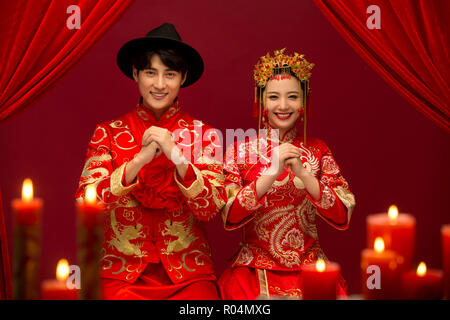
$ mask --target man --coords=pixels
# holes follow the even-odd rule
[[[222,156],[217,132],[182,111],[177,96],[181,87],[187,87],[199,79],[203,71],[203,61],[198,52],[182,41],[173,25],[166,23],[148,32],[147,36],[129,41],[118,51],[117,62],[122,72],[137,83],[141,96],[138,104],[133,111],[115,120],[102,123],[97,126],[88,147],[87,158],[76,194],[77,200],[83,200],[86,186],[95,185],[97,192],[97,198],[106,205],[107,213],[105,220],[105,237],[102,253],[102,286],[104,299],[219,299],[209,245],[201,222],[211,220],[227,201],[221,163],[216,158]]]

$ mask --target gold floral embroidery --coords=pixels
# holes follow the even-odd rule
[[[339,169],[333,157],[327,155],[322,157],[322,173],[325,174],[330,175],[334,175],[339,173]]]
[[[176,170],[174,170],[174,177],[175,181],[183,194],[184,195],[188,198],[194,198],[198,196],[202,191],[204,187],[204,184],[203,177],[199,169],[197,169],[194,165],[190,164],[188,165],[191,165],[196,175],[196,179],[192,184],[191,186],[187,188],[182,184],[178,181],[177,174]]]
[[[322,186],[322,190],[321,199],[319,203],[316,204],[321,208],[326,210],[327,209],[331,208],[334,204],[336,199],[335,198],[334,194],[331,189],[327,186],[323,184]]]
[[[315,221],[316,213],[316,209],[308,199],[309,198],[305,198],[300,206],[299,205],[296,211],[297,218],[302,229],[304,233],[316,240],[318,239],[317,228]]]
[[[247,246],[243,246],[240,251],[238,257],[236,261],[236,264],[241,265],[247,265],[251,263],[254,257],[252,252]]]
[[[262,206],[257,200],[256,194],[256,190],[254,190],[254,188],[255,182],[252,182],[248,187],[242,188],[240,192],[238,193],[236,197],[242,207],[243,207],[247,210],[251,211],[252,210],[256,210]]]
[[[276,208],[267,213],[262,214],[255,218],[255,230],[260,240],[268,241],[271,254],[279,263],[288,267],[292,267],[297,266],[301,263],[299,250],[289,247],[284,246],[283,241],[284,239],[286,243],[293,243],[285,238],[287,234],[297,223],[297,221],[294,206],[288,205],[289,206]],[[299,245],[299,248],[303,249],[303,239],[298,238],[297,241]]]
[[[274,292],[276,295],[283,296],[293,299],[303,299],[302,290],[298,288],[294,288],[282,290],[280,287],[276,286],[269,286],[270,291]]]
[[[125,163],[111,173],[111,193],[114,195],[119,197],[124,195],[130,192],[138,183],[138,181],[137,181],[133,184],[126,187],[123,186],[122,181],[124,174],[126,163]]]
[[[124,218],[129,221],[134,221],[134,211],[130,210],[124,210],[123,215]]]
[[[256,267],[264,269],[272,269],[275,265],[276,264],[265,256],[260,253],[259,253],[256,260],[255,265]]]
[[[337,186],[339,187],[334,188],[334,190],[339,198],[347,208],[348,210],[348,221],[350,220],[353,210],[355,206],[355,199],[354,195],[345,188],[341,186]]]

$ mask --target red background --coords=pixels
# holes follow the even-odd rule
[[[36,195],[45,201],[43,223],[42,279],[53,278],[57,260],[64,258],[76,264],[76,242],[74,194],[84,163],[87,145],[97,123],[112,119],[131,110],[139,97],[136,85],[121,73],[115,63],[116,54],[121,45],[132,38],[143,36],[151,29],[167,21],[175,24],[182,38],[200,52],[205,62],[205,73],[198,83],[181,91],[180,98],[183,107],[188,113],[220,129],[255,127],[255,120],[251,117],[253,96],[252,68],[259,56],[284,47],[303,53],[309,61],[315,63],[312,79],[312,115],[308,124],[309,135],[323,139],[331,149],[355,195],[357,203],[349,230],[337,231],[319,219],[319,235],[322,246],[329,259],[340,263],[351,293],[359,293],[359,271],[360,252],[365,246],[365,218],[369,214],[385,211],[394,202],[401,211],[413,214],[417,220],[417,239],[416,262],[423,260],[432,268],[441,268],[440,225],[449,223],[448,186],[450,156],[448,134],[416,110],[386,83],[350,48],[311,0],[290,0],[277,4],[271,1],[139,1],[134,3],[124,15],[76,67],[34,105],[0,125],[0,187],[3,191],[10,248],[12,253],[13,228],[10,200],[20,196],[22,180],[28,177],[33,179]],[[221,274],[240,241],[241,231],[225,232],[218,215],[208,226],[217,273]]]

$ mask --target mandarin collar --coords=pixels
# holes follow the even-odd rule
[[[154,112],[145,106],[142,101],[142,97],[141,97],[136,107],[136,111],[138,115],[143,121],[148,122],[162,124],[168,121],[172,118],[179,112],[181,108],[179,105],[178,99],[175,99],[174,103],[164,111],[159,120],[156,119]]]
[[[297,129],[295,125],[286,132],[284,134],[281,138],[282,139],[278,139],[277,142],[282,143],[287,143],[285,142],[292,143],[297,136]],[[275,130],[275,128],[268,123],[265,123],[267,131],[267,139],[272,141],[276,140],[272,138],[272,135],[271,130]]]

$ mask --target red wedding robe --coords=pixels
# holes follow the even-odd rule
[[[157,121],[152,111],[140,104],[131,112],[113,121],[109,121],[98,125],[89,144],[87,157],[76,194],[77,201],[83,199],[86,185],[96,186],[98,200],[105,204],[107,211],[104,223],[104,242],[101,259],[102,267],[101,271],[104,299],[218,299],[211,253],[202,221],[208,221],[220,211],[226,200],[221,160],[214,157],[222,155],[217,134],[213,129],[183,112],[175,102]],[[124,174],[127,163],[140,151],[142,135],[151,125],[165,128],[172,132],[175,142],[189,161],[188,170],[183,180],[178,176],[175,165],[162,153],[141,169],[135,182],[125,186]]]
[[[327,260],[319,244],[315,219],[318,215],[335,228],[347,229],[355,200],[330,151],[324,142],[318,139],[308,138],[306,146],[294,127],[285,135],[280,143],[289,142],[301,149],[302,153],[301,160],[305,168],[318,179],[320,187],[320,199],[314,201],[306,191],[302,181],[291,172],[285,169],[266,194],[258,201],[256,190],[256,180],[270,165],[270,150],[273,144],[272,139],[254,138],[246,142],[235,143],[228,148],[224,164],[225,182],[227,188],[235,184],[239,186],[228,190],[228,201],[223,211],[223,217],[226,229],[231,230],[238,228],[243,228],[243,239],[239,250],[219,280],[219,285],[224,299],[255,299],[261,297],[285,296],[297,298],[302,297],[300,268],[302,264],[314,262],[319,258]],[[341,278],[340,294],[344,294],[345,282]],[[259,155],[258,161],[251,160],[251,155]],[[260,151],[266,149],[267,153]]]

